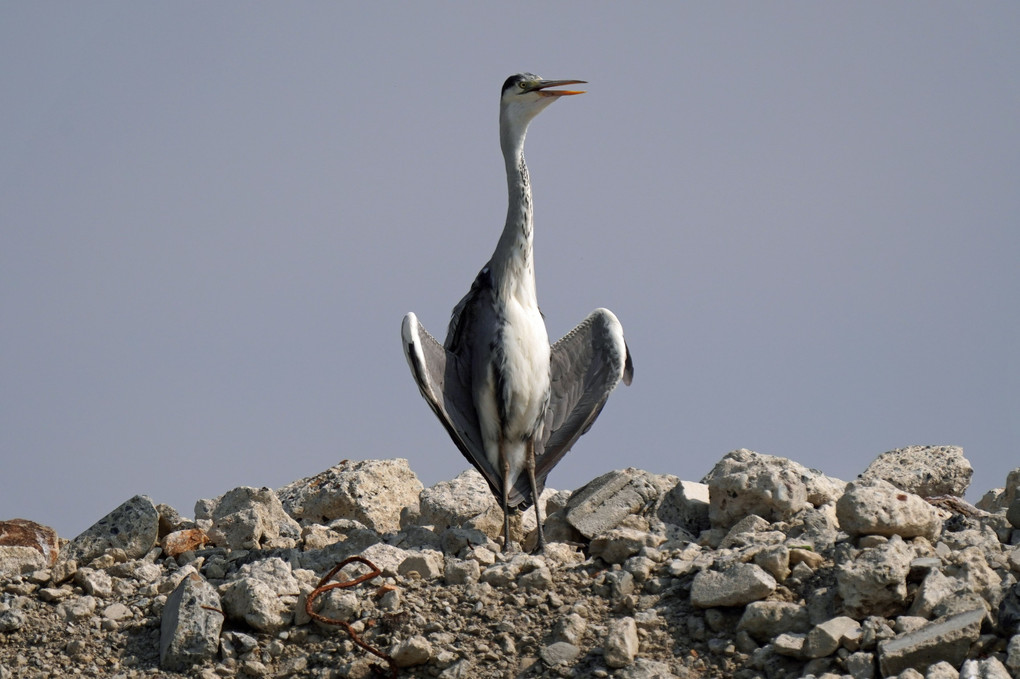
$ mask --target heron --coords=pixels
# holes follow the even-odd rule
[[[538,552],[546,547],[539,499],[548,474],[599,415],[609,395],[620,381],[630,385],[634,368],[619,319],[607,309],[599,308],[552,346],[537,302],[533,248],[533,214],[531,186],[523,151],[528,125],[541,111],[560,98],[584,92],[555,88],[586,83],[579,80],[546,80],[528,72],[509,76],[502,86],[499,115],[500,144],[505,164],[509,196],[505,226],[491,257],[480,270],[467,293],[453,309],[445,342],[441,345],[410,311],[402,320],[403,349],[418,389],[463,455],[484,476],[503,511],[504,551],[510,550],[510,510],[525,510],[533,503],[538,527]]]

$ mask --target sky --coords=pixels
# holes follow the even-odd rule
[[[636,369],[633,385],[615,390],[596,424],[549,475],[548,487],[571,490],[610,470],[632,466],[697,482],[729,451],[742,447],[786,458],[850,481],[882,452],[909,445],[960,445],[976,471],[967,498],[974,502],[1020,464],[1020,266],[1020,3],[514,3],[236,3],[0,3],[0,519],[29,518],[72,538],[132,495],[145,494],[190,516],[195,502],[243,485],[279,487],[348,459],[406,458],[425,486],[454,477],[468,466],[418,393],[400,348],[400,319],[409,310],[441,338],[452,310],[496,245],[506,213],[506,185],[497,132],[500,85],[513,72],[587,80],[587,94],[558,101],[533,121],[525,148],[534,191],[537,291],[551,338],[559,338],[598,306],[612,309],[623,324]]]

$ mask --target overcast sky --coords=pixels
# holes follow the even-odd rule
[[[408,310],[442,338],[451,311],[495,246],[506,211],[506,189],[497,136],[498,97],[503,79],[518,71],[590,81],[585,95],[558,101],[533,122],[526,149],[535,194],[537,287],[551,337],[558,338],[599,305],[613,309],[624,326],[637,370],[632,387],[618,387],[597,423],[549,476],[550,488],[575,488],[608,470],[630,466],[698,481],[727,451],[743,447],[788,458],[850,481],[883,451],[913,444],[960,444],[975,468],[972,502],[1020,465],[1020,39],[1020,3],[513,3],[88,3],[4,2],[0,12],[0,518],[33,518],[72,538],[133,494],[146,494],[191,516],[195,501],[243,485],[278,487],[347,459],[406,457],[426,486],[454,476],[468,466],[418,393],[401,351],[398,328]]]

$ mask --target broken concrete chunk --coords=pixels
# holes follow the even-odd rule
[[[234,550],[248,549],[293,548],[302,534],[298,523],[286,513],[277,495],[270,488],[237,487],[222,496],[212,513],[212,526],[208,531],[209,538],[218,546]]]
[[[119,506],[64,546],[60,553],[60,560],[74,559],[79,563],[86,564],[109,550],[117,548],[123,549],[127,559],[136,559],[145,555],[157,542],[159,515],[153,502],[146,496],[136,495]]]
[[[401,511],[407,507],[418,508],[419,496],[424,487],[410,468],[406,459],[380,460],[344,461],[314,476],[296,481],[278,489],[276,493],[286,511],[294,518],[322,523],[342,518],[352,519],[379,533],[399,532]]]
[[[761,454],[745,449],[740,449],[729,453],[716,465],[702,481],[708,485],[710,495],[709,516],[712,527],[727,529],[748,515],[755,514],[771,522],[786,519],[807,506],[807,489],[801,473],[803,467],[784,458]]]
[[[776,580],[759,566],[752,564],[738,564],[721,572],[707,570],[699,572],[694,579],[691,590],[691,601],[694,606],[701,608],[724,606],[739,606],[763,599],[773,592],[777,586]]]
[[[633,617],[625,617],[611,622],[603,651],[604,658],[608,666],[615,669],[625,667],[633,662],[638,651],[639,645],[636,622]]]
[[[191,574],[182,581],[168,598],[161,615],[160,636],[160,667],[165,670],[185,673],[194,666],[216,658],[224,616],[220,609],[220,600],[214,587],[198,574]]]
[[[851,482],[843,496],[836,502],[836,513],[841,529],[852,535],[878,535],[887,536],[898,535],[906,539],[921,536],[933,541],[941,531],[942,523],[937,510],[919,496],[897,488],[887,481],[880,479],[869,479]]]
[[[958,446],[910,446],[886,452],[878,456],[861,475],[861,479],[881,479],[887,481],[897,488],[924,497],[932,497],[941,495],[964,496],[971,480],[973,469],[970,463],[963,455],[963,449]]]
[[[614,470],[595,479],[573,493],[567,505],[566,520],[587,538],[591,539],[617,526],[628,516],[639,512],[656,501],[660,494],[660,490],[649,472],[632,468]]]
[[[883,676],[894,676],[909,668],[923,672],[930,666],[940,661],[946,661],[957,667],[963,662],[973,642],[977,641],[986,611],[982,608],[938,619],[918,630],[878,643],[878,659]]]

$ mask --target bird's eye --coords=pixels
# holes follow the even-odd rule
[[[527,83],[528,82],[522,81],[518,83],[519,88],[523,90],[526,89],[527,85]]]

